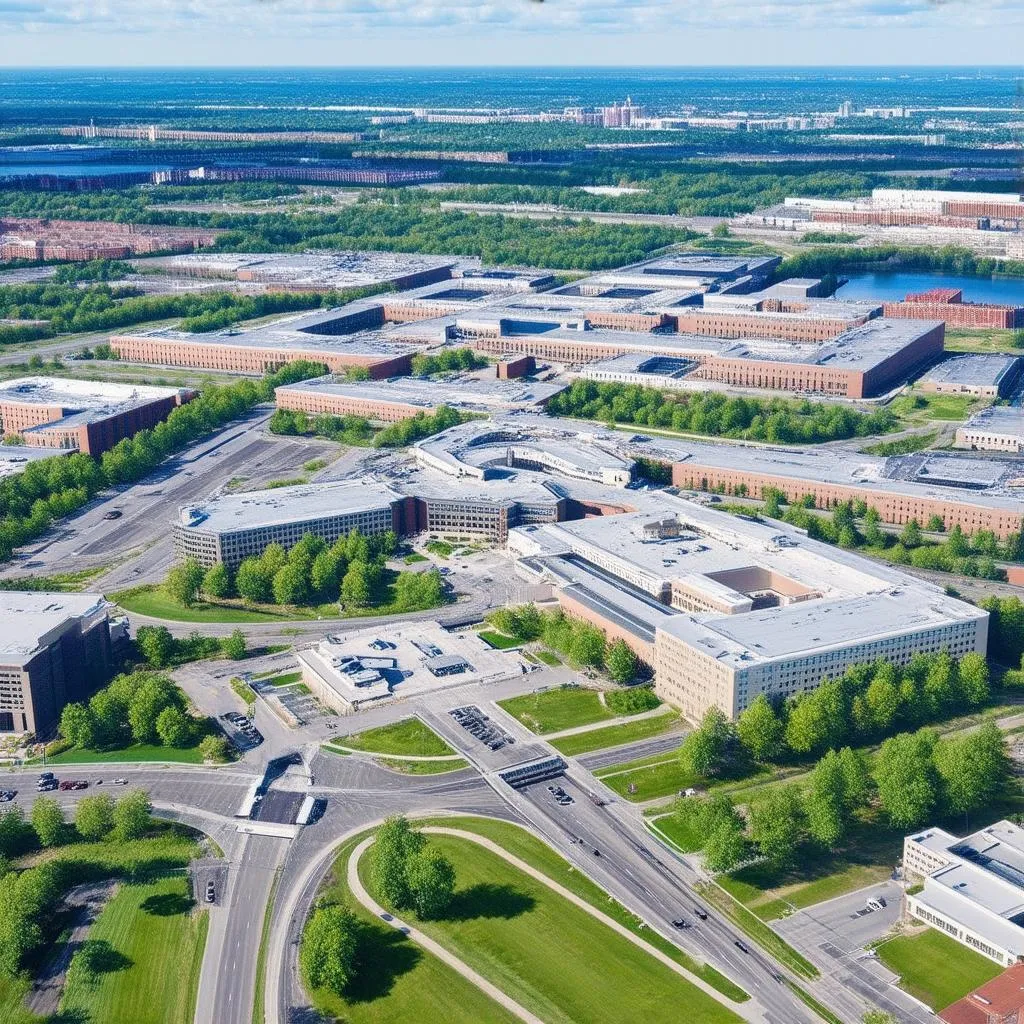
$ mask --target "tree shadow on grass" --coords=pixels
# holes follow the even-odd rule
[[[498,918],[509,919],[517,917],[532,910],[536,904],[534,897],[507,884],[480,883],[455,893],[450,905],[443,915],[444,920],[463,921],[481,918]]]
[[[352,980],[343,993],[345,1000],[351,1004],[372,1002],[388,995],[399,978],[413,970],[422,959],[423,953],[411,940],[397,930],[358,920],[356,927],[356,968]]]
[[[147,897],[140,905],[141,909],[150,915],[166,917],[181,915],[187,913],[194,907],[195,903],[191,897],[178,893],[163,893]]]

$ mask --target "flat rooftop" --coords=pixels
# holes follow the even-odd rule
[[[72,618],[90,619],[106,611],[107,603],[101,594],[78,594],[8,591],[0,591],[0,666],[24,666],[45,644],[48,636]]]
[[[790,526],[735,517],[659,491],[636,495],[642,511],[595,519],[529,526],[516,529],[510,542],[523,557],[538,559],[573,555],[620,578],[632,580],[653,596],[666,595],[675,584],[730,606],[738,598],[768,591],[796,599],[731,615],[724,612],[676,613],[660,622],[640,616],[702,653],[736,669],[872,640],[984,616],[985,612],[945,595],[939,588],[901,572],[813,540]],[[601,594],[601,599],[614,603],[613,593]]]
[[[946,359],[932,368],[921,378],[919,383],[950,384],[961,384],[966,386],[995,387],[1016,373],[1021,363],[1021,357],[997,354],[959,354]]]
[[[235,278],[241,274],[258,281],[298,287],[321,287],[344,288],[387,284],[411,275],[425,272],[449,270],[462,261],[456,257],[369,251],[316,251],[318,252],[254,254],[198,253],[173,258],[164,264],[172,271],[207,274]]]
[[[0,445],[0,478],[22,472],[29,463],[40,460],[73,453],[76,449],[39,447],[18,445]]]
[[[36,376],[11,379],[0,383],[0,404],[5,403],[59,408],[63,412],[62,425],[98,420],[160,400],[185,396],[190,390],[184,389]]]
[[[626,443],[633,454],[684,465],[688,462],[726,470],[767,474],[816,482],[865,487],[872,490],[955,502],[959,501],[999,508],[1020,508],[1024,499],[1024,460],[992,460],[924,452],[905,456],[884,457],[868,455],[836,447],[821,449],[705,442],[656,437],[641,441],[634,440],[644,434],[627,435]]]
[[[319,483],[219,495],[199,504],[185,506],[180,509],[176,523],[183,528],[225,534],[240,530],[297,522],[387,507],[400,498],[397,493],[385,485],[369,480]]]
[[[563,382],[554,383],[534,382],[523,379],[499,380],[494,377],[469,376],[452,374],[440,379],[398,377],[380,381],[349,381],[334,374],[280,387],[276,391],[308,395],[320,395],[371,402],[386,402],[401,403],[427,410],[443,405],[482,412],[541,406],[568,385]]]
[[[970,417],[965,424],[966,428],[991,432],[1016,437],[1024,440],[1024,407],[1014,406],[1002,406],[994,405],[981,410]]]

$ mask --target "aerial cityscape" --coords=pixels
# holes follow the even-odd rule
[[[75,14],[32,0],[0,8],[0,32],[17,51],[0,55],[0,1024],[670,1024],[1024,1024],[1024,73],[999,63],[1024,20],[1016,4],[820,7],[803,15],[722,3],[664,26],[665,6],[558,0],[494,10],[320,0],[207,6],[110,3]],[[779,47],[769,68],[757,61],[757,17]],[[849,60],[877,32],[879,67]]]

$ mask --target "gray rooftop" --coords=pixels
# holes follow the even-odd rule
[[[186,395],[189,389],[150,386],[37,376],[17,378],[0,383],[0,403],[14,403],[32,406],[56,407],[62,410],[63,415],[60,421],[43,424],[37,429],[45,429],[59,422],[62,426],[93,422],[146,405],[151,402]]]
[[[240,530],[306,521],[388,507],[400,497],[397,493],[383,484],[366,480],[317,483],[221,495],[199,504],[181,507],[177,523],[183,528],[206,532],[225,534]]]
[[[1003,406],[993,405],[981,410],[970,417],[965,425],[966,428],[971,428],[1018,438],[1024,441],[1024,407],[1014,406]]]
[[[350,381],[331,375],[279,387],[277,393],[287,392],[333,396],[364,401],[401,403],[427,410],[443,405],[479,411],[502,410],[534,407],[543,404],[566,387],[566,383],[533,382],[523,379],[497,380],[492,371],[490,376],[452,374],[443,379],[432,379],[412,377],[398,377],[385,381]]]
[[[770,474],[813,482],[833,483],[892,493],[901,493],[953,502],[961,500],[967,503],[999,508],[1024,509],[1024,489],[1017,481],[1024,479],[1024,460],[1006,459],[997,460],[928,453],[889,457],[872,456],[837,447],[804,449],[763,445],[703,442],[659,437],[648,441],[630,443],[629,447],[635,454],[684,464],[688,462],[723,469]]]
[[[960,354],[951,356],[935,366],[922,377],[920,383],[957,384],[995,387],[1008,378],[1016,373],[1021,361],[1019,356],[996,354]]]
[[[77,594],[36,592],[0,591],[0,666],[23,666],[32,658],[46,641],[47,636],[65,624],[69,619],[78,618],[89,620],[105,611],[107,604],[102,595],[85,593]]]

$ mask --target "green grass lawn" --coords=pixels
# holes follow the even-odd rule
[[[203,759],[197,747],[185,748],[178,748],[147,744],[137,744],[121,749],[99,751],[84,749],[72,749],[47,758],[47,765],[105,763],[122,763],[156,761],[195,764],[201,764]]]
[[[130,1021],[134,1024],[189,1024],[193,1020],[199,975],[208,924],[208,913],[196,909],[191,898],[188,879],[183,873],[137,883],[123,883],[89,930],[89,939],[108,942],[113,960],[110,970],[91,983],[69,979],[60,1006],[62,1014],[73,1020],[100,1021]]]
[[[336,741],[339,745],[366,752],[393,755],[424,756],[428,757],[450,755],[456,753],[449,745],[418,718],[411,717],[389,725],[346,736],[339,736]]]
[[[703,844],[702,839],[688,823],[682,821],[675,814],[668,814],[647,821],[648,827],[665,838],[683,853],[691,853],[700,850]]]
[[[242,604],[216,604],[199,602],[187,608],[167,594],[162,588],[152,585],[145,585],[109,594],[110,599],[126,611],[155,618],[196,623],[215,622],[251,623],[315,618],[315,613],[308,609],[296,610],[295,614],[256,607],[248,607]],[[337,606],[330,606],[334,609],[332,617],[338,617]]]
[[[714,968],[695,960],[682,950],[645,926],[640,920],[616,901],[609,901],[607,893],[574,868],[554,850],[522,828],[493,819],[476,817],[445,818],[420,822],[416,824],[438,824],[473,832],[492,839],[508,852],[527,862],[631,931],[701,978],[721,993],[737,1001],[746,1001],[750,996]]]
[[[936,1010],[941,1010],[999,974],[1003,970],[1000,966],[937,930],[929,928],[920,933],[912,936],[898,936],[879,945],[875,950],[883,963],[902,978],[901,987]]]
[[[507,635],[490,630],[481,630],[478,635],[493,648],[501,650],[507,650],[521,646],[521,641]]]
[[[10,978],[0,976],[0,1020],[5,1024],[47,1024],[46,1020],[30,1012],[24,1005],[24,1000],[32,985],[26,977]]]
[[[889,406],[890,410],[900,416],[906,424],[921,424],[934,421],[963,421],[980,404],[977,398],[967,396],[927,393],[915,390],[910,394],[902,395],[893,400]]]
[[[395,760],[381,757],[376,759],[377,763],[391,770],[407,775],[434,775],[452,772],[468,767],[468,762],[461,758],[452,760],[434,761],[413,761]]]
[[[1013,352],[1013,331],[1009,329],[987,328],[946,327],[944,347],[946,351],[973,352]]]
[[[602,1020],[646,1020],[652,1024],[676,1022],[682,1005],[691,1024],[714,1024],[737,1021],[739,1017],[587,913],[485,849],[465,840],[434,835],[429,840],[454,863],[458,881],[454,903],[442,920],[420,922],[418,926],[547,1023],[558,1024]],[[365,884],[369,884],[372,847],[359,867]],[[585,957],[568,955],[571,950],[586,951]]]
[[[552,745],[562,753],[568,756],[574,756],[591,751],[620,745],[658,735],[677,725],[679,721],[679,716],[671,711],[658,715],[571,735],[552,741]]]
[[[313,989],[310,993],[312,1004],[328,1018],[350,1024],[409,1024],[413,1022],[443,1022],[447,1024],[513,1024],[517,1019],[446,965],[420,948],[408,938],[375,917],[352,898],[345,883],[347,863],[352,850],[362,836],[349,840],[341,848],[332,870],[333,883],[322,892],[326,899],[348,905],[358,919],[356,978],[342,996],[324,989]]]
[[[276,687],[288,686],[302,682],[302,671],[294,671],[269,677],[262,680],[261,681]]]
[[[544,649],[540,649],[535,652],[536,657],[542,662],[549,667],[558,667],[562,665],[562,661],[557,655],[550,651]]]
[[[545,734],[609,719],[616,717],[601,703],[598,691],[577,687],[563,687],[514,697],[498,702],[500,706],[534,733]]]
[[[598,770],[595,774],[606,785],[622,797],[633,802],[640,802],[661,797],[676,795],[679,791],[694,785],[698,782],[689,770],[681,765],[677,751],[670,751]],[[630,786],[635,787],[635,791],[630,791]]]
[[[403,559],[404,564],[409,565],[428,561],[429,559],[425,556],[417,552],[413,552],[405,556]]]

